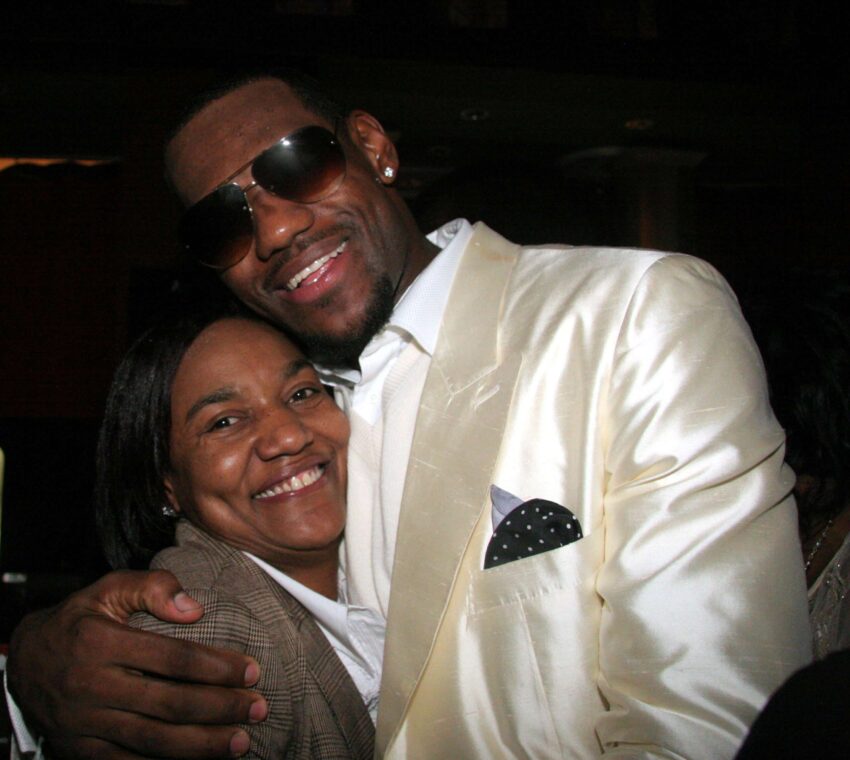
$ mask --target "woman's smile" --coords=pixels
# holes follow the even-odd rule
[[[345,522],[346,458],[349,429],[345,416],[325,390],[311,364],[285,336],[264,323],[236,318],[214,322],[197,337],[181,359],[171,390],[171,467],[165,486],[173,507],[205,531],[257,556],[294,576],[307,559],[336,552]]]
[[[316,465],[277,482],[273,485],[265,488],[252,496],[253,499],[262,500],[281,495],[286,494],[300,495],[302,491],[318,482],[324,474],[326,465]]]

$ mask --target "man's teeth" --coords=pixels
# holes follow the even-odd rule
[[[305,471],[293,476],[271,488],[255,494],[253,498],[258,499],[266,498],[286,493],[294,492],[302,489],[314,483],[321,477],[324,469],[320,466],[316,466]]]
[[[316,260],[293,276],[286,284],[286,288],[290,291],[294,290],[299,286],[301,282],[311,274],[319,269],[332,259],[335,258],[343,251],[347,244],[347,240],[341,243],[334,251]]]

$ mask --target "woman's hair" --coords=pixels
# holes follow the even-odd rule
[[[165,515],[162,508],[168,504],[163,480],[170,470],[171,388],[179,365],[188,348],[205,328],[223,318],[234,317],[261,321],[234,302],[214,304],[163,322],[147,331],[133,344],[116,371],[107,400],[96,453],[95,513],[98,532],[106,558],[114,568],[145,568],[155,553],[174,542],[174,519]]]
[[[838,513],[850,502],[850,282],[835,273],[793,272],[763,283],[758,296],[744,300],[745,311],[764,359],[773,409],[786,434],[786,460],[798,476],[804,475],[813,478],[812,487],[797,494],[801,532],[807,536],[813,525]]]

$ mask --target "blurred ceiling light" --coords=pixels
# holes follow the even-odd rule
[[[104,165],[115,163],[119,160],[113,157],[90,159],[72,159],[61,157],[4,157],[0,156],[0,172],[17,165],[32,165],[41,167],[65,164],[70,164],[88,167]]]
[[[652,129],[655,125],[654,120],[649,118],[633,118],[626,121],[624,125],[626,129],[637,131],[646,131]]]
[[[485,121],[490,118],[491,115],[488,109],[481,107],[470,107],[463,109],[460,113],[461,120],[471,122]]]

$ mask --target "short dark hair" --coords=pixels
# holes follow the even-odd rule
[[[161,322],[146,332],[133,344],[116,371],[108,397],[98,442],[96,458],[95,512],[97,527],[104,554],[114,568],[145,568],[157,551],[173,543],[174,521],[162,512],[167,503],[164,482],[170,467],[171,390],[178,367],[188,348],[205,328],[221,319],[235,317],[255,321],[263,320],[232,300],[195,310]]]
[[[209,104],[242,87],[266,79],[272,79],[286,84],[299,99],[302,105],[309,111],[333,125],[345,118],[350,109],[329,96],[317,80],[304,73],[288,68],[277,68],[228,76],[207,87],[189,99],[177,118],[175,125],[167,134],[166,147],[182,129],[202,110]]]

